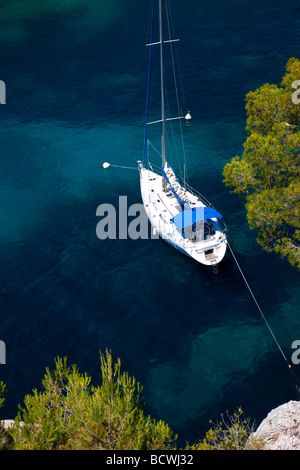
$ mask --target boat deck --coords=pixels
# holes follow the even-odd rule
[[[211,227],[207,233],[204,232],[204,222],[197,222],[196,230],[192,231],[192,226],[186,227],[182,233],[171,220],[183,210],[177,198],[168,185],[166,189],[163,189],[163,176],[145,168],[140,168],[141,186],[142,197],[147,215],[152,225],[166,241],[195,259],[200,258],[202,263],[212,265],[219,261],[222,256],[225,237],[220,227],[217,219],[209,219],[209,223]],[[195,195],[185,189],[170,175],[169,181],[172,182],[172,186],[181,199],[188,203],[190,207],[205,207],[205,204]]]

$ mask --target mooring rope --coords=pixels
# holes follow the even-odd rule
[[[227,242],[228,246],[236,264],[240,272],[249,291],[267,327],[278,348],[282,355],[286,363],[293,374],[298,384],[300,385],[300,381],[292,368],[292,367],[282,349],[279,343],[268,322],[255,296],[243,272],[229,243],[230,242]]]
[[[106,169],[110,167],[120,168],[123,169],[138,170],[138,169],[137,165],[136,167],[131,167],[118,165],[112,164],[105,162],[104,162],[102,166],[105,170]]]

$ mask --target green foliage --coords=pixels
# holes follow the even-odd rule
[[[35,390],[24,398],[24,407],[20,409],[16,422],[17,426],[11,430],[14,441],[14,449],[33,449],[40,450],[63,449],[76,449],[135,450],[168,448],[170,442],[174,439],[171,429],[162,421],[156,421],[144,415],[140,384],[126,373],[121,373],[121,364],[119,358],[114,365],[110,353],[106,350],[106,355],[100,354],[102,378],[101,386],[92,386],[90,377],[80,373],[75,365],[68,367],[66,359],[57,358],[55,362],[55,369],[52,373],[48,368],[42,383],[44,391],[39,392]]]
[[[143,410],[144,404],[141,400],[142,387],[134,378],[121,371],[120,359],[113,363],[111,352],[106,351],[105,355],[100,353],[102,380],[101,386],[92,386],[90,377],[79,372],[76,365],[68,366],[66,358],[56,358],[54,371],[47,369],[42,381],[43,391],[33,390],[32,394],[24,396],[24,407],[19,406],[20,410],[13,426],[6,432],[0,425],[0,449],[29,450],[175,450],[174,443],[176,439],[168,425],[161,420],[157,422],[144,414]],[[187,446],[185,450],[262,450],[264,446],[262,441],[252,437],[253,428],[248,419],[244,418],[243,412],[240,408],[231,416],[227,413],[226,420],[222,414],[222,420],[207,432],[203,440],[191,446]],[[2,404],[5,385],[0,381],[0,395]]]
[[[256,439],[251,435],[254,431],[249,419],[244,417],[244,411],[239,407],[231,416],[226,412],[226,417],[221,414],[221,421],[213,425],[213,427],[208,430],[204,439],[199,443],[187,448],[191,450],[262,450],[264,447],[264,442],[260,439]]]
[[[3,404],[5,400],[4,396],[5,396],[6,391],[6,387],[4,383],[1,380],[0,383],[0,407],[4,405]]]
[[[266,84],[253,92],[249,92],[246,97],[247,127],[248,136],[244,145],[243,157],[236,156],[224,168],[223,174],[225,184],[230,187],[234,193],[243,198],[247,211],[247,216],[250,227],[258,231],[258,241],[265,251],[274,252],[288,259],[291,264],[300,269],[300,219],[299,215],[300,207],[299,203],[300,183],[299,177],[300,171],[300,105],[293,102],[292,97],[295,92],[293,85],[295,81],[300,79],[300,60],[291,57],[286,66],[286,73],[283,78],[280,86]]]
[[[0,423],[0,449],[3,450],[8,450],[12,448],[12,439],[7,433],[4,428],[2,421]],[[6,386],[1,380],[0,383],[0,407],[3,406],[5,399],[6,390]]]

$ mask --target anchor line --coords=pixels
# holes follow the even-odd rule
[[[138,168],[136,167],[132,167],[117,165],[110,164],[110,166],[118,168],[127,169],[138,170]]]
[[[293,373],[294,377],[299,385],[300,387],[300,381],[293,369],[282,349],[279,343],[268,322],[250,286],[239,264],[229,243],[228,241],[227,244],[229,248],[235,262],[240,272],[249,291],[267,327],[270,333],[278,348],[290,370]]]
[[[112,167],[124,169],[136,170],[137,172],[138,168],[139,167],[132,167],[119,165],[111,164],[109,163],[107,167],[107,168]]]

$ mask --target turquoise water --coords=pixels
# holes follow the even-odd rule
[[[99,240],[96,235],[96,208],[103,203],[118,205],[119,195],[128,195],[128,205],[141,202],[137,171],[100,168],[104,160],[118,165],[133,166],[142,157],[147,58],[147,38],[151,2],[125,1],[67,1],[0,3],[0,38],[1,76],[7,87],[7,105],[1,106],[0,241],[1,320],[0,339],[6,342],[7,364],[0,366],[1,379],[7,384],[8,397],[0,416],[12,418],[25,394],[39,385],[46,366],[52,367],[54,356],[64,356],[90,374],[96,383],[100,378],[99,350],[111,349],[115,357],[120,357],[124,368],[142,383],[148,412],[154,417],[163,419],[179,434],[181,441],[195,442],[209,426],[209,419],[217,419],[220,413],[241,406],[250,417],[258,422],[275,406],[298,397],[294,380],[252,300],[229,251],[217,276],[177,252],[161,240]],[[190,183],[209,198],[225,218],[231,245],[280,345],[289,359],[292,353],[291,343],[300,337],[299,300],[299,274],[277,256],[264,253],[256,243],[256,234],[249,230],[242,204],[222,183],[222,168],[231,157],[242,153],[245,136],[244,94],[266,82],[279,84],[289,57],[298,55],[299,47],[299,5],[295,2],[257,2],[217,1],[212,3],[190,0],[183,2],[172,0],[175,29],[181,40],[179,53],[186,98],[193,116],[192,124],[185,129]]]

